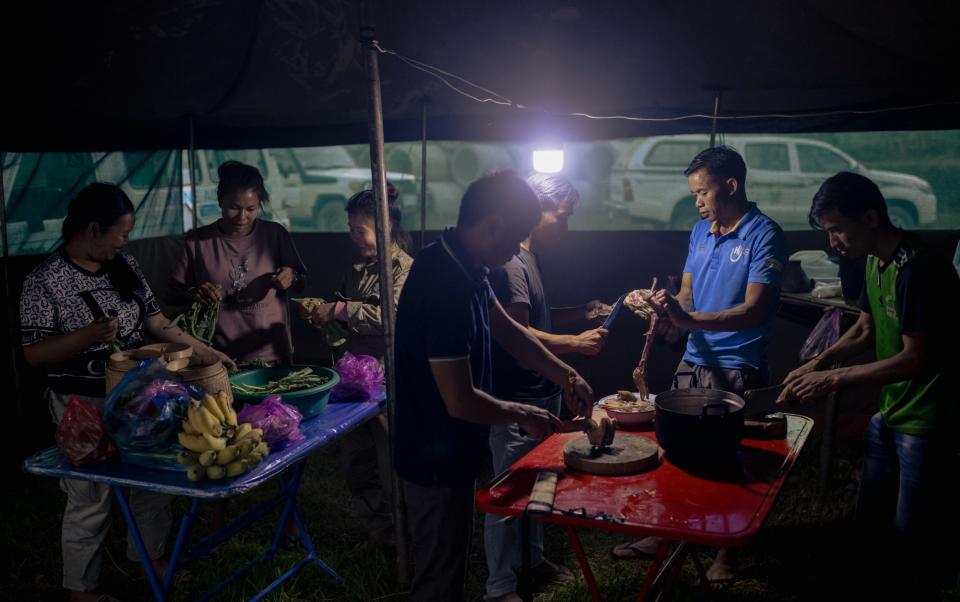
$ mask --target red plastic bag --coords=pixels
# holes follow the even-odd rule
[[[116,448],[107,434],[104,420],[95,405],[89,400],[72,396],[68,398],[63,417],[57,428],[55,437],[58,448],[67,460],[76,467],[85,464],[104,462],[115,454]]]

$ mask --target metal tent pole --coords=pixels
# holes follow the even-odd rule
[[[721,96],[721,91],[716,91],[714,100],[713,117],[711,127],[709,146],[710,148],[714,148],[717,128],[717,124],[720,106]]]
[[[192,202],[192,208],[191,206],[193,224],[191,225],[194,229],[199,227],[198,221],[198,206],[199,200],[197,197],[196,174],[195,153],[194,118],[191,114],[188,121],[189,127],[189,141],[188,164]]]
[[[18,417],[23,417],[23,400],[21,399],[20,378],[17,360],[17,345],[13,319],[14,309],[17,305],[11,297],[11,292],[9,278],[10,262],[6,208],[6,203],[4,186],[3,167],[5,159],[5,153],[0,152],[0,236],[2,236],[3,272],[4,290],[4,298],[6,299],[7,315],[10,356],[14,389],[17,393],[17,413]]]
[[[427,165],[427,105],[425,99],[422,106],[421,149],[421,179],[420,202],[420,250],[425,246],[425,240],[427,212],[427,186],[428,182]]]
[[[384,139],[382,105],[378,58],[373,27],[364,26],[361,30],[361,39],[364,49],[369,107],[368,129],[370,144],[372,178],[376,199],[376,233],[378,252],[381,316],[385,347],[384,360],[390,445],[391,449],[391,473],[396,534],[398,580],[404,588],[408,582],[408,571],[405,515],[402,495],[393,462],[393,439],[395,431],[395,393],[396,389],[394,355],[394,291],[392,270],[391,243],[388,237],[388,225],[389,215],[384,158]]]

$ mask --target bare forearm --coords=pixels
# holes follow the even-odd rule
[[[50,336],[45,338],[40,342],[24,348],[24,353],[27,363],[36,367],[54,365],[65,361],[85,350],[91,344],[78,331],[69,334],[58,336]]]
[[[208,349],[208,346],[187,333],[178,326],[171,326],[171,321],[162,314],[158,314],[147,319],[146,324],[147,331],[157,340],[170,343],[181,343],[189,345],[196,349]]]
[[[819,367],[831,366],[842,362],[847,359],[868,351],[872,348],[874,340],[872,331],[865,329],[858,322],[841,336],[835,344],[817,356],[817,363]]]
[[[709,331],[737,331],[750,329],[760,326],[766,320],[769,310],[745,303],[720,312],[690,312],[691,323],[683,326],[688,328]]]
[[[838,368],[830,372],[837,380],[837,386],[843,386],[854,384],[882,385],[905,381],[915,377],[921,372],[924,362],[918,354],[903,351],[887,359],[860,365]]]
[[[527,329],[517,324],[517,328],[508,329],[506,341],[498,341],[521,365],[540,374],[552,382],[563,385],[566,381],[567,376],[571,368],[552,353]]]
[[[576,343],[577,339],[576,335],[561,335],[549,333],[537,330],[529,326],[529,330],[546,349],[555,354],[570,353],[577,351],[578,347]]]
[[[498,399],[480,390],[473,389],[462,394],[468,398],[454,405],[447,404],[448,411],[452,417],[472,423],[490,425],[511,424],[521,420],[527,415],[521,404]]]

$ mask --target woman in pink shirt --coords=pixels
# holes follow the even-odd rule
[[[290,364],[293,352],[287,291],[298,291],[304,288],[306,270],[289,233],[279,224],[259,219],[261,207],[270,200],[262,176],[257,168],[235,161],[227,161],[218,168],[219,182],[217,192],[222,217],[212,224],[199,228],[188,234],[183,253],[171,277],[170,289],[181,299],[222,304],[212,345],[241,363],[249,363],[257,359],[273,364]]]

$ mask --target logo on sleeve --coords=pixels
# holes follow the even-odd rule
[[[783,264],[779,261],[774,258],[768,258],[764,263],[764,267],[774,270],[779,272],[783,270]]]

